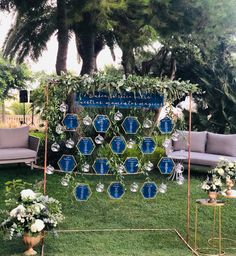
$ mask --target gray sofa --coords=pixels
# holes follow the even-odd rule
[[[32,169],[33,167],[33,163],[36,162],[39,145],[39,139],[35,137],[31,136],[29,136],[29,129],[28,125],[23,127],[17,128],[1,128],[0,131],[0,164],[18,163],[22,163],[30,164]]]
[[[216,166],[219,158],[223,157],[231,161],[236,161],[236,134],[231,134],[227,135],[223,134],[217,134],[205,131],[201,132],[196,132],[192,131],[191,134],[191,164],[201,165],[208,166]],[[182,161],[187,162],[188,140],[188,132],[186,131],[179,132],[179,137],[178,141],[171,141],[166,149],[166,153],[168,157],[175,159],[179,159],[179,155],[184,155],[187,157]]]

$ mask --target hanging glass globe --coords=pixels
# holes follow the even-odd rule
[[[177,180],[177,184],[179,185],[183,185],[185,180],[183,175],[179,175],[178,179]]]
[[[119,121],[123,119],[123,114],[119,111],[117,111],[114,116],[114,120],[117,121]]]
[[[74,147],[75,143],[70,137],[68,140],[66,140],[65,144],[67,148],[71,149],[72,148]]]
[[[98,144],[102,144],[104,141],[104,137],[99,134],[95,137],[95,143]]]
[[[64,177],[61,179],[61,185],[65,187],[67,187],[69,185],[69,181],[68,178]]]
[[[60,148],[60,145],[56,142],[54,142],[51,146],[51,150],[54,152],[59,152]]]
[[[119,165],[117,171],[120,175],[121,174],[124,172],[124,166],[123,165]]]
[[[105,185],[100,182],[99,182],[96,187],[96,191],[100,193],[104,191]]]
[[[67,104],[63,102],[60,106],[59,109],[60,111],[64,113],[67,112],[68,108],[68,105]]]
[[[64,132],[64,128],[61,124],[57,124],[56,129],[56,133],[58,134],[62,134]]]
[[[170,144],[171,146],[171,140],[170,139],[166,139],[163,143],[162,145],[164,148],[168,148],[169,146]]]
[[[184,166],[180,163],[177,163],[175,169],[175,170],[177,174],[181,174],[184,170]]]
[[[85,162],[82,166],[82,170],[84,173],[88,173],[90,170],[90,165],[89,164]]]
[[[139,188],[138,184],[135,182],[133,182],[130,186],[130,191],[134,193],[137,192],[138,192],[138,188]]]
[[[154,168],[154,164],[152,162],[148,161],[148,162],[144,164],[144,168],[146,171],[150,171]]]
[[[130,86],[125,89],[127,92],[130,92],[132,89]]]
[[[50,175],[54,173],[55,170],[53,166],[52,165],[48,165],[46,168],[46,174]]]
[[[87,126],[91,125],[92,123],[92,118],[87,115],[87,116],[83,118],[83,124]]]
[[[143,127],[147,129],[152,127],[153,123],[150,119],[145,119],[143,123]]]
[[[179,133],[175,132],[171,135],[173,136],[171,137],[173,141],[178,141],[179,139]]]
[[[127,148],[131,149],[132,148],[134,147],[135,143],[136,142],[132,139],[129,139],[127,143]]]
[[[159,192],[162,193],[166,193],[167,189],[167,185],[163,183],[162,183],[159,188]]]

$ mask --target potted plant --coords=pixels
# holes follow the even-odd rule
[[[53,231],[55,227],[57,227],[58,223],[63,220],[63,216],[60,202],[52,197],[45,196],[30,189],[23,189],[20,193],[13,209],[12,208],[6,211],[7,216],[1,224],[1,228],[8,236],[11,240],[15,236],[23,236],[23,241],[26,245],[27,249],[24,253],[24,255],[34,255],[38,253],[32,249],[34,246],[41,241],[44,231]],[[10,198],[7,202],[14,202],[14,198]]]
[[[217,177],[219,177],[223,180],[225,180],[227,189],[226,189],[225,193],[230,196],[233,192],[232,187],[234,186],[236,177],[236,161],[230,161],[226,159],[222,158],[221,158],[216,167],[212,170],[211,169],[211,174]]]
[[[222,188],[222,183],[221,178],[214,175],[213,174],[210,178],[209,175],[205,181],[204,181],[202,185],[202,189],[208,192],[209,199],[208,202],[210,203],[214,203],[216,202],[217,194]]]

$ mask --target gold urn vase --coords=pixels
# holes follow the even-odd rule
[[[23,254],[24,255],[28,256],[32,255],[36,255],[38,253],[32,248],[35,246],[40,242],[43,237],[42,233],[40,233],[36,236],[31,236],[30,234],[26,233],[23,236],[23,242],[25,245],[27,249],[26,250]]]
[[[216,203],[217,196],[217,192],[215,191],[210,191],[208,192],[208,196],[209,198],[208,203]]]

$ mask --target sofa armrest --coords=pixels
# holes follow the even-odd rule
[[[38,152],[40,141],[40,139],[36,137],[32,136],[29,136],[29,149],[33,150],[37,152]]]

